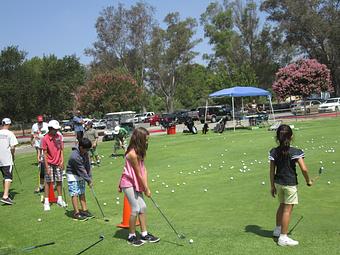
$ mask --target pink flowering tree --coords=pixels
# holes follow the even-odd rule
[[[331,79],[330,71],[325,64],[320,64],[317,60],[313,59],[304,59],[296,62],[278,70],[276,74],[276,79],[272,86],[274,92],[278,98],[278,99],[283,100],[290,96],[300,96],[305,99],[313,94],[319,94],[322,92],[332,92],[334,91]]]

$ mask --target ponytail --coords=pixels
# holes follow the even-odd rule
[[[290,143],[293,135],[292,130],[289,125],[288,125],[282,124],[284,125],[280,125],[278,129],[277,128],[276,139],[279,144],[278,148],[277,146],[279,156],[280,158],[284,158],[288,156],[289,153]]]

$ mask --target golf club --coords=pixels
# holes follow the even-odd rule
[[[299,219],[291,229],[288,234],[291,234],[293,231],[297,226],[303,218],[303,217],[302,215]]]
[[[313,178],[312,181],[313,182],[315,182],[318,178],[319,180],[321,173],[322,175],[323,170],[322,166],[321,168],[320,166],[318,173],[318,175]]]
[[[94,246],[100,242],[104,240],[104,236],[102,235],[100,235],[99,238],[99,240],[94,243],[78,253],[76,255],[82,254],[83,253]]]
[[[18,177],[20,183],[22,186],[22,182],[18,171],[16,167],[16,165],[14,162],[14,168]]]
[[[23,251],[29,251],[37,248],[46,246],[53,245],[56,243],[54,242],[50,242],[48,243],[42,244],[29,247],[23,249]]]
[[[108,222],[110,220],[106,218],[101,207],[97,198],[94,191],[93,187],[90,188],[93,195],[100,210],[103,217],[104,221]]]
[[[186,237],[184,235],[177,232],[168,219],[161,210],[157,203],[156,203],[152,197],[150,197],[150,198],[154,205],[158,210],[161,214],[172,229],[175,233],[179,239],[185,239]]]

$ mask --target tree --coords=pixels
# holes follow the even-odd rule
[[[331,79],[330,71],[325,65],[318,63],[318,61],[314,59],[308,59],[306,60],[301,60],[297,62],[280,69],[276,74],[276,80],[273,84],[273,90],[278,98],[282,100],[286,99],[289,96],[300,96],[305,99],[313,94],[319,94],[322,92],[332,92],[333,90]]]
[[[282,35],[286,42],[292,45],[300,50],[300,54],[304,54],[311,58],[316,59],[330,68],[336,95],[340,94],[340,49],[339,45],[340,37],[340,5],[338,0],[317,0],[313,1],[307,0],[302,0],[298,1],[292,0],[265,0],[261,6],[261,10],[265,11],[269,14],[268,19],[273,22],[277,22]]]
[[[194,29],[197,25],[196,21],[192,18],[188,18],[182,21],[180,19],[179,13],[175,12],[176,13],[169,13],[164,20],[168,28],[164,29],[158,27],[154,28],[149,61],[149,86],[155,93],[163,97],[166,104],[167,111],[171,113],[174,109],[174,98],[178,82],[178,72],[180,68],[190,63],[197,54],[196,52],[192,51],[193,47],[201,40],[191,40],[195,32]]]
[[[76,95],[76,107],[87,114],[91,114],[94,112],[98,112],[102,114],[109,112],[122,111],[129,109],[130,110],[135,110],[140,109],[141,101],[142,89],[131,75],[117,72],[116,70],[112,72],[103,73],[95,75],[92,79],[85,82],[85,84],[77,89]]]

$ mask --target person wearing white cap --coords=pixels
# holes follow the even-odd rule
[[[62,197],[62,178],[63,180],[62,172],[64,168],[64,159],[63,150],[64,148],[62,135],[58,131],[60,128],[59,122],[55,120],[51,120],[48,124],[49,132],[43,137],[42,142],[42,147],[44,156],[45,170],[45,194],[44,211],[50,211],[49,196],[49,186],[54,184],[53,183],[55,179],[57,186],[57,191],[58,195],[57,204],[62,207],[66,207],[66,203],[64,201]]]
[[[11,205],[15,202],[9,197],[9,192],[11,183],[13,178],[13,173],[12,175],[14,162],[15,147],[18,143],[18,142],[13,132],[10,131],[9,128],[11,124],[11,120],[8,118],[4,118],[2,121],[2,128],[0,131],[0,168],[4,179],[3,184],[4,188],[3,195],[0,201],[5,204]]]
[[[114,151],[112,155],[114,158],[116,155],[116,151],[121,148],[124,150],[124,154],[127,148],[126,139],[128,135],[128,131],[126,129],[119,126],[116,126],[113,131],[114,138],[115,140]]]

